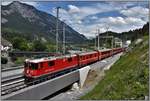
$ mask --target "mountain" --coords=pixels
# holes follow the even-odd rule
[[[1,9],[2,23],[1,21],[2,29],[2,36],[7,39],[8,39],[7,37],[13,38],[12,37],[14,36],[11,34],[15,33],[14,35],[22,36],[27,37],[27,39],[33,40],[34,39],[41,38],[48,41],[49,40],[53,42],[55,42],[56,35],[55,32],[51,32],[50,30],[55,30],[56,28],[56,17],[55,17],[52,15],[38,10],[34,7],[23,3],[18,2],[20,1],[15,1],[10,4],[5,6],[2,6]],[[67,25],[65,23],[66,29],[66,42],[71,43],[75,43],[79,42],[81,43],[86,41],[87,40],[85,36],[83,35],[82,35]],[[59,20],[59,29],[62,29],[62,27],[64,23]],[[59,31],[59,40],[62,41],[62,31]]]

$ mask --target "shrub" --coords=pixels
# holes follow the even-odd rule
[[[1,57],[1,64],[7,64],[8,60],[6,57]]]

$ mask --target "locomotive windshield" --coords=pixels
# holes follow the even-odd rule
[[[28,67],[28,63],[26,62],[24,62],[24,67]]]
[[[30,69],[34,70],[38,69],[38,63],[30,63],[29,66]]]

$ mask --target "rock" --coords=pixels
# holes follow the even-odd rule
[[[77,90],[79,90],[79,86],[78,83],[74,83],[72,86],[72,90],[71,88],[72,91]]]

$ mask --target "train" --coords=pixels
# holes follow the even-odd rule
[[[126,49],[122,48],[112,48],[114,49],[97,50],[89,52],[86,52],[66,55],[62,56],[50,57],[45,57],[37,59],[29,59],[25,60],[24,67],[24,77],[29,80],[31,80],[47,76],[52,74],[56,74],[62,71],[63,71],[71,69],[75,69],[82,68],[82,67],[95,62],[106,58],[114,55],[124,51]]]

